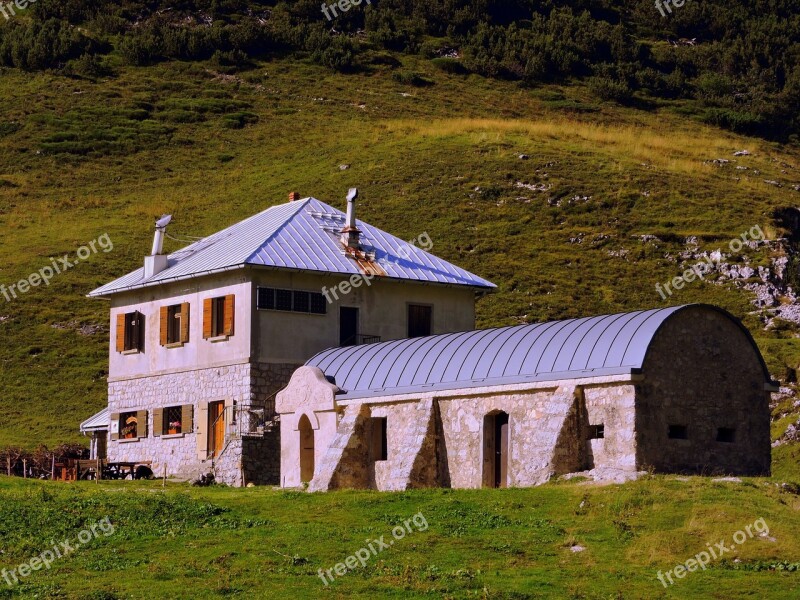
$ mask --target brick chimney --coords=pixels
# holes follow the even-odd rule
[[[300,200],[301,197],[299,192],[298,192],[293,191],[289,193],[289,201],[292,202]]]

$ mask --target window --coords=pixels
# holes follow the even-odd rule
[[[162,346],[187,343],[189,340],[189,303],[185,303],[176,305],[160,307],[160,342]]]
[[[723,428],[718,428],[717,433],[716,441],[726,443],[735,443],[735,429],[731,428],[721,427]]]
[[[138,438],[138,421],[136,412],[131,412],[127,413],[122,413],[120,417],[120,425],[119,430],[121,439],[129,439]]]
[[[387,417],[378,417],[376,418],[371,418],[371,455],[374,461],[386,461],[388,457],[387,430]]]
[[[234,295],[220,296],[222,297],[208,298],[204,300],[203,317],[203,339],[229,337],[234,334]]]
[[[153,414],[153,433],[154,437],[175,435],[179,435],[193,432],[193,405],[189,404],[154,409]]]
[[[428,336],[432,335],[432,306],[410,304],[408,307],[408,337],[412,338]]]
[[[598,425],[590,425],[589,430],[588,439],[604,439],[604,424],[600,424]]]
[[[688,439],[688,435],[687,426],[683,425],[669,425],[668,432],[668,437],[671,439]]]
[[[116,342],[116,348],[118,352],[123,352],[142,351],[144,345],[143,341],[144,335],[144,317],[139,311],[117,315]]]
[[[263,310],[276,310],[288,312],[295,312],[309,314],[327,314],[327,305],[323,293],[269,288],[257,288],[257,308]]]
[[[173,407],[169,407],[165,409],[163,414],[162,429],[163,435],[173,435],[182,433],[182,406],[175,406]]]

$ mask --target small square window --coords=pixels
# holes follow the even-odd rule
[[[137,412],[120,413],[119,428],[119,435],[120,439],[133,439],[138,438],[138,423]]]
[[[163,414],[162,435],[174,435],[183,433],[182,415],[182,406],[175,406],[164,409]]]
[[[588,435],[589,439],[604,439],[604,424],[597,425],[589,425],[589,431]]]
[[[683,425],[669,425],[668,432],[668,437],[671,439],[688,439],[688,430],[687,426]]]
[[[721,427],[723,428],[718,428],[717,433],[716,441],[726,443],[735,443],[735,429],[731,428]]]
[[[315,293],[311,292],[310,295],[310,313],[315,314],[326,314],[327,310],[327,305],[326,300],[323,294],[319,293]]]
[[[293,295],[291,290],[282,290],[278,289],[280,290],[276,290],[276,298],[275,309],[283,311],[292,311],[292,297]]]
[[[293,310],[296,312],[309,312],[309,293],[304,291],[293,291]]]

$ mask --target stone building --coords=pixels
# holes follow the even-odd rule
[[[292,487],[308,482],[312,491],[345,488],[404,489],[431,486],[466,488],[538,485],[557,475],[591,470],[600,479],[622,480],[648,468],[663,473],[713,473],[764,475],[770,472],[769,396],[776,387],[750,334],[735,316],[709,305],[690,305],[654,310],[392,341],[351,348],[335,348],[320,352],[295,372],[288,386],[276,396],[281,430],[281,486]]]
[[[426,232],[408,243],[355,218],[356,190],[350,191],[347,215],[316,199],[292,194],[289,203],[273,207],[166,256],[162,249],[169,216],[158,221],[151,255],[146,257],[143,267],[89,293],[89,297],[109,299],[111,324],[107,408],[81,424],[83,433],[92,436],[92,452],[110,462],[147,463],[154,473],[187,478],[214,471],[218,480],[235,485],[278,483],[280,444],[273,399],[299,365],[325,348],[458,331],[474,327],[476,296],[492,290],[493,284],[427,252],[434,244]]]

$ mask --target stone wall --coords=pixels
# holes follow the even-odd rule
[[[206,434],[207,425],[200,423],[202,407],[213,401],[225,401],[227,405],[250,406],[263,409],[268,431],[275,416],[274,394],[286,384],[297,365],[257,363],[227,366],[109,382],[109,407],[111,414],[139,410],[148,410],[147,435],[136,440],[108,441],[108,460],[129,462],[150,461],[155,474],[161,476],[166,466],[168,476],[193,479],[215,467],[199,450],[198,436]],[[241,482],[240,465],[244,465],[246,482],[261,484],[277,484],[280,458],[278,429],[275,425],[273,433],[262,436],[247,436],[240,440],[232,440],[223,457],[218,480],[232,483]],[[192,429],[176,436],[153,436],[153,409],[186,404],[193,405]],[[252,429],[244,422],[241,430],[246,433]]]
[[[108,460],[130,462],[151,461],[154,474],[161,476],[166,465],[168,476],[190,479],[211,470],[211,465],[198,455],[198,434],[206,429],[199,423],[202,403],[223,400],[240,403],[248,401],[250,397],[250,364],[242,364],[230,366],[109,382],[109,409],[112,414],[138,410],[148,410],[147,436],[133,441],[124,440],[108,442]],[[193,405],[193,428],[177,436],[155,437],[153,433],[153,409],[187,404]]]
[[[262,436],[245,436],[232,440],[218,459],[214,460],[213,471],[217,482],[236,487],[240,487],[251,483],[255,485],[278,485],[280,472],[280,435],[278,427],[274,427]]]
[[[619,384],[614,386],[586,386],[582,389],[586,410],[586,425],[604,425],[604,435],[603,439],[590,439],[587,444],[585,469],[636,471],[636,388],[632,385]],[[582,439],[587,439],[588,429],[582,432]]]
[[[742,328],[723,313],[704,307],[692,307],[679,312],[663,325],[653,340],[643,368],[644,380],[637,388],[637,405],[636,430],[638,451],[637,460],[641,468],[652,467],[661,472],[723,473],[747,475],[768,474],[770,469],[769,393],[764,388],[767,378],[756,348]],[[669,425],[687,426],[688,439],[669,439]],[[736,429],[734,443],[717,441],[718,428]]]
[[[263,406],[266,410],[266,416],[269,421],[275,416],[275,395],[289,383],[292,375],[300,365],[292,363],[252,363],[251,368],[251,394],[250,403],[254,406]]]

